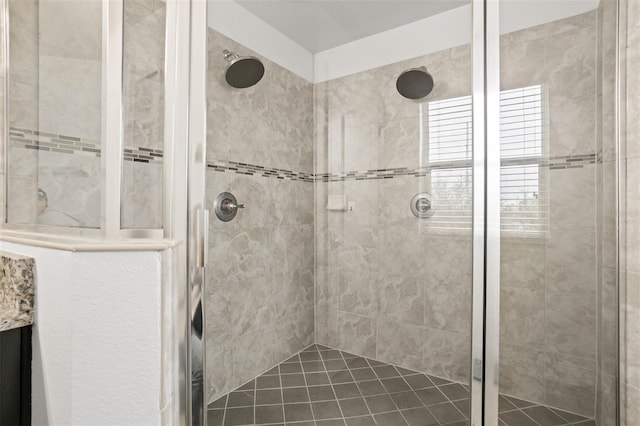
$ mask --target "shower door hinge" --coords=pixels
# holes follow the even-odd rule
[[[209,209],[198,209],[196,212],[196,257],[197,267],[201,268],[205,268],[207,263],[209,247],[209,231],[208,227],[209,221]]]
[[[475,358],[473,363],[472,370],[472,378],[477,381],[482,381],[483,371],[483,363],[481,359],[480,359]]]

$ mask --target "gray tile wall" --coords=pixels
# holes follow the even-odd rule
[[[412,195],[428,187],[429,177],[402,176],[380,181],[317,182],[316,192],[316,341],[321,343],[457,381],[468,381],[471,268],[470,233],[464,230],[439,232],[411,216],[407,205]],[[501,392],[593,417],[596,397],[597,326],[596,257],[596,166],[592,163],[576,168],[552,169],[542,181],[549,193],[548,232],[545,238],[502,238],[501,361]],[[437,83],[429,101],[470,94],[470,53],[467,45],[316,85],[316,173],[335,173],[395,167],[415,167],[420,164],[419,139],[419,106],[400,97],[395,90],[394,78],[405,68],[426,65]],[[505,35],[501,40],[501,75],[503,91],[540,83],[545,86],[549,121],[548,156],[595,155],[596,37],[596,11]],[[345,193],[355,204],[354,210],[344,213],[326,211],[327,196]]]
[[[621,170],[622,175],[621,234],[622,290],[621,301],[622,339],[624,346],[621,350],[621,358],[622,402],[624,403],[622,411],[623,421],[628,425],[640,423],[640,291],[640,217],[640,53],[640,2],[633,0],[622,2],[626,16],[627,33],[626,40],[626,48],[623,65],[626,71],[626,99],[626,143],[623,147]]]
[[[224,223],[218,220],[212,212],[210,226],[210,256],[208,265],[206,291],[207,333],[207,383],[209,402],[267,370],[312,343],[314,323],[313,261],[314,239],[313,210],[313,183],[298,177],[311,172],[313,85],[263,57],[266,71],[264,78],[254,87],[242,90],[230,88],[224,80],[225,63],[222,52],[225,48],[243,55],[257,55],[219,33],[210,29],[208,43],[209,54],[208,93],[207,197],[210,210],[217,193],[231,191],[245,207],[232,222]],[[294,177],[286,170],[297,172]]]

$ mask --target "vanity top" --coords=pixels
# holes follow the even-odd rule
[[[12,253],[0,251],[0,332],[22,327],[33,324],[33,316],[35,280],[35,261],[33,258]]]

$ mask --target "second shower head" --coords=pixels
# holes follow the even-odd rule
[[[396,82],[396,87],[399,93],[404,97],[413,100],[419,100],[430,94],[434,86],[434,79],[425,67],[419,67],[406,70],[401,73]]]
[[[241,89],[251,87],[258,83],[263,77],[265,70],[264,66],[259,59],[251,56],[240,56],[233,52],[227,50],[223,50],[224,58],[228,63],[225,73],[225,81],[232,87]]]

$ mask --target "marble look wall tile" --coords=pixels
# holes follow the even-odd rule
[[[597,401],[598,413],[596,417],[598,424],[602,426],[616,426],[616,414],[618,402],[617,401],[617,380],[615,375],[601,374],[601,379],[599,387],[599,391]]]
[[[635,384],[640,383],[640,274],[633,272],[626,272],[624,278],[626,292],[623,307],[624,315],[623,319],[625,323],[623,333],[625,341],[624,349],[621,355],[624,356],[624,380],[629,384],[635,386]]]
[[[399,176],[392,179],[377,180],[375,181],[379,191],[378,201],[379,203],[378,210],[383,217],[386,224],[393,226],[400,226],[418,228],[424,228],[429,227],[427,223],[416,218],[412,213],[410,207],[410,202],[413,196],[420,192],[432,193],[430,173],[427,176],[418,178],[411,176]]]
[[[233,346],[232,342],[222,342],[216,345],[211,345],[207,344],[206,353],[206,366],[208,393],[209,402],[214,401],[222,395],[235,388],[236,381],[234,377]]]
[[[376,359],[419,371],[423,369],[423,355],[424,346],[422,341],[424,332],[422,327],[415,326],[400,322],[378,320],[378,332],[376,350]]]
[[[546,284],[549,289],[562,292],[578,292],[582,294],[594,295],[596,287],[596,277],[595,252],[596,246],[595,231],[557,231],[552,234],[548,242],[546,250]]]
[[[616,271],[614,268],[603,268],[602,275],[602,289],[600,298],[601,314],[599,327],[600,343],[601,348],[599,352],[601,367],[601,371],[611,375],[615,375],[618,368],[618,356],[619,352],[618,343],[618,326],[619,304],[617,292]]]
[[[626,266],[628,271],[640,272],[640,173],[637,172],[640,170],[640,158],[631,158],[626,160],[626,192],[625,196],[626,200],[626,221],[625,225],[626,235]]]
[[[346,270],[340,272],[338,287],[338,309],[342,311],[353,313],[361,315],[375,316],[378,311],[378,298],[377,289],[379,286],[380,279],[376,274],[368,273],[353,272]]]
[[[525,348],[501,342],[500,347],[500,390],[502,393],[531,401],[543,401],[545,389],[545,356],[542,349]]]
[[[335,307],[337,305],[319,302],[315,306],[315,342],[321,344],[332,347],[339,347],[338,326],[338,313]]]
[[[551,360],[546,364],[545,375],[545,403],[558,408],[590,417],[594,417],[596,375],[594,362],[588,363],[581,362],[577,363],[564,361]]]
[[[94,60],[67,58],[40,55],[39,60],[38,116],[39,120],[39,130],[56,134],[68,135],[100,141],[102,120],[101,116],[102,82],[102,68],[100,60]]]
[[[607,161],[602,164],[602,209],[601,213],[602,217],[601,247],[602,251],[602,265],[605,266],[615,268],[617,264],[616,255],[617,240],[616,219],[617,215],[616,208],[616,191],[615,187],[616,177],[616,165],[614,161]]]
[[[578,356],[589,359],[596,359],[596,300],[595,293],[580,293],[576,291],[568,293],[547,290],[546,294],[545,329],[546,346],[551,350],[571,356]]]
[[[550,232],[558,231],[577,230],[593,231],[595,227],[595,187],[596,179],[594,166],[573,169],[555,170],[549,174],[549,203],[551,207],[549,210]]]
[[[122,226],[126,228],[160,229],[163,223],[162,213],[163,209],[163,167],[161,163],[152,164],[132,162],[123,162],[122,219]]]
[[[388,321],[395,321],[399,323],[420,326],[425,325],[425,293],[421,278],[409,275],[383,275],[378,283],[379,293],[379,317]],[[382,350],[379,346],[378,351]]]
[[[428,140],[426,136],[421,137],[421,131],[420,127],[421,121],[419,117],[412,117],[412,118],[390,121],[384,124],[381,129],[381,140],[379,168],[411,167],[417,167],[427,163],[428,159]],[[427,120],[426,108],[422,115]]]
[[[423,362],[425,371],[436,376],[449,379],[454,381],[467,382],[469,377],[470,353],[470,341],[468,336],[461,334],[447,331],[425,328],[423,340],[424,347],[423,354],[424,358]]]
[[[523,288],[508,287],[501,290],[500,307],[500,338],[502,342],[523,347],[536,348],[544,347],[545,339],[544,327],[545,321],[545,295],[544,290],[538,290]]]
[[[548,78],[547,69],[544,65],[545,53],[545,41],[541,38],[518,42],[514,42],[512,35],[516,33],[510,33],[501,36],[500,65],[500,78],[501,90],[506,90],[515,89],[528,86],[535,84],[545,84]],[[528,29],[521,32],[530,31]]]
[[[352,353],[367,357],[375,358],[376,354],[377,325],[374,318],[343,312],[338,312],[337,324],[338,330],[338,342],[339,348]]]
[[[534,289],[544,289],[546,272],[545,270],[546,246],[545,242],[535,239],[515,239],[501,238],[501,287],[518,287]]]
[[[233,369],[235,388],[262,373],[280,361],[275,359],[274,346],[275,339],[277,335],[276,328],[276,323],[244,335],[234,341],[233,354]]]

